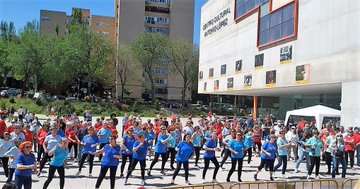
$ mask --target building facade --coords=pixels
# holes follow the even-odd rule
[[[342,113],[341,124],[345,126],[355,126],[360,124],[360,99],[360,77],[359,73],[360,67],[360,38],[359,34],[360,25],[357,20],[360,15],[360,4],[355,0],[344,1],[330,0],[325,2],[314,0],[208,0],[201,8],[199,81],[198,92],[206,94],[218,94],[241,95],[261,97],[261,101],[266,103],[268,97],[276,97],[279,117],[284,118],[287,110],[321,104],[340,109]]]
[[[136,1],[132,0],[115,0],[115,17],[117,21],[116,27],[117,29],[116,34],[117,44],[130,44],[136,36],[144,32],[158,32],[166,35],[171,39],[184,39],[192,42],[193,38],[194,0],[140,0]],[[156,75],[155,84],[156,98],[162,98],[168,100],[181,100],[182,81],[181,77],[171,73],[163,66],[159,66],[154,69],[154,75]],[[132,98],[145,98],[150,93],[145,86],[148,81],[143,73],[135,70],[132,74],[132,78],[126,86],[127,90],[133,92],[127,97]],[[120,83],[116,82],[116,97],[121,93]],[[187,94],[186,100],[190,99],[190,94]]]
[[[67,16],[65,12],[54,11],[46,10],[40,10],[40,31],[42,34],[49,35],[53,35],[62,36],[66,34],[67,32],[67,26],[66,28],[67,22]]]

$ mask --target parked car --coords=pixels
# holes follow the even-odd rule
[[[0,92],[0,95],[3,97],[8,97],[15,96],[19,93],[15,90],[17,89],[11,88],[10,89],[4,90]]]
[[[77,98],[73,97],[69,96],[71,97],[66,97],[65,100],[72,101],[76,101],[76,99]]]
[[[33,98],[33,99],[37,99],[41,98],[46,99],[46,97],[43,93],[39,92],[35,92]]]

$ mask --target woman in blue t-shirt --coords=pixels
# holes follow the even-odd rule
[[[133,156],[131,164],[131,167],[126,176],[126,178],[124,184],[125,185],[127,185],[128,179],[135,168],[138,162],[140,163],[141,173],[141,180],[142,178],[141,185],[144,186],[145,184],[145,180],[144,180],[146,164],[146,155],[149,144],[145,139],[144,134],[140,133],[142,134],[139,134],[138,138],[133,145],[132,152],[133,150]]]
[[[198,164],[198,163],[200,156],[201,145],[202,141],[201,142],[202,138],[202,133],[200,129],[200,126],[195,126],[195,130],[193,134],[192,135],[191,139],[194,146],[195,156],[195,167],[200,168]]]
[[[285,137],[285,131],[280,131],[279,134],[280,135],[276,142],[278,149],[278,162],[276,166],[274,168],[274,173],[277,171],[280,166],[282,166],[282,176],[283,178],[287,178],[287,176],[285,174],[287,166],[287,160],[288,148],[291,144],[292,143],[288,143]]]
[[[237,132],[236,135],[236,139],[232,139],[229,143],[229,147],[228,149],[231,153],[231,161],[232,165],[230,170],[229,171],[226,181],[229,182],[230,182],[231,175],[232,175],[235,170],[236,164],[238,164],[238,170],[237,168],[238,174],[238,182],[242,182],[241,177],[243,162],[244,155],[243,157],[243,155],[245,151],[245,147],[243,139],[242,134],[241,132]]]
[[[319,179],[320,160],[321,154],[321,149],[323,148],[323,144],[322,141],[319,136],[319,132],[317,130],[313,132],[313,137],[308,140],[305,145],[305,146],[310,147],[310,151],[309,154],[311,162],[308,172],[307,180],[308,178],[309,180],[312,173],[314,167],[316,166],[315,173],[315,178],[318,179]]]
[[[101,167],[100,171],[99,176],[96,183],[95,188],[99,188],[109,169],[110,169],[110,183],[111,189],[115,189],[115,179],[117,168],[119,163],[119,159],[121,159],[121,150],[120,146],[116,144],[116,139],[114,136],[110,136],[109,139],[109,144],[107,144],[101,149],[92,154],[94,155],[103,154],[104,154],[101,163]]]
[[[17,163],[15,173],[15,184],[17,189],[22,189],[20,188],[24,187],[24,189],[31,189],[32,185],[32,177],[31,179],[32,172],[34,169],[36,173],[36,170],[37,166],[34,154],[32,152],[31,154],[32,147],[32,143],[28,141],[24,142],[20,145],[19,149],[21,153],[17,156],[16,161]]]
[[[177,146],[175,150],[177,151],[176,157],[177,165],[177,166],[173,174],[171,184],[174,184],[175,179],[179,172],[181,168],[181,164],[182,165],[184,166],[185,174],[185,181],[187,185],[191,185],[190,184],[188,180],[189,170],[189,163],[188,161],[191,155],[194,151],[194,146],[191,141],[191,135],[190,133],[186,133],[184,137],[184,141],[181,141]]]
[[[205,142],[204,146],[203,147],[205,151],[204,156],[204,169],[202,175],[202,183],[205,183],[205,178],[207,171],[208,170],[210,161],[214,164],[215,167],[213,175],[213,179],[212,181],[213,183],[217,183],[216,177],[219,167],[220,167],[218,162],[215,156],[215,152],[218,151],[218,152],[221,151],[218,147],[217,149],[217,135],[215,131],[211,133],[211,138]]]
[[[172,136],[168,142],[168,143],[167,147],[168,145],[167,158],[171,157],[170,158],[170,167],[173,171],[175,169],[174,167],[176,151],[175,149],[177,142],[176,143],[177,133],[175,131],[175,127],[170,126],[168,129],[169,130],[169,134]]]
[[[90,164],[89,171],[89,178],[93,177],[92,176],[92,173],[94,157],[93,153],[96,151],[96,146],[100,143],[99,138],[95,135],[95,131],[93,127],[90,126],[87,130],[89,134],[85,135],[82,140],[80,144],[82,146],[83,146],[81,153],[82,153],[81,159],[79,165],[79,169],[77,173],[76,172],[76,176],[78,176],[81,174],[81,170],[84,163],[87,157],[89,156],[89,166]]]
[[[49,156],[52,156],[53,154],[53,157],[50,162],[48,177],[43,186],[43,189],[46,189],[52,180],[55,173],[55,171],[57,171],[59,175],[60,179],[60,189],[63,189],[64,187],[65,181],[65,177],[64,166],[66,166],[65,162],[67,157],[69,153],[68,146],[68,142],[66,138],[62,138],[60,142],[51,150],[48,152]]]
[[[261,162],[256,173],[254,174],[254,178],[256,182],[258,180],[257,175],[261,170],[265,166],[267,166],[269,168],[270,180],[272,181],[274,180],[272,176],[272,174],[274,166],[275,157],[277,153],[277,146],[275,141],[275,137],[276,138],[274,134],[271,134],[269,138],[269,141],[267,141],[262,145],[261,150]]]
[[[161,133],[158,135],[156,144],[155,149],[155,156],[153,160],[147,173],[149,177],[150,175],[151,177],[151,171],[153,167],[157,162],[160,155],[162,159],[161,172],[162,175],[165,175],[164,169],[166,161],[167,161],[167,145],[168,141],[173,137],[169,134],[169,136],[166,131],[167,131],[165,126],[161,126]]]
[[[133,156],[133,147],[135,140],[135,138],[133,134],[134,130],[134,126],[133,128],[132,126],[127,129],[126,133],[123,137],[121,145],[121,149],[122,157],[120,173],[120,178],[122,178],[124,177],[123,173],[127,160],[128,159],[129,159],[128,172],[130,169]]]
[[[254,139],[252,131],[252,128],[248,128],[247,131],[248,131],[245,135],[244,139],[244,143],[246,150],[245,148],[244,158],[248,153],[248,157],[247,161],[249,165],[250,164],[252,156],[252,150],[254,143]]]

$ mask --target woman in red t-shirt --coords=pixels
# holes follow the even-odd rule
[[[261,130],[259,125],[255,125],[253,131],[253,136],[254,140],[253,151],[256,152],[258,157],[259,155],[260,157],[261,148],[262,144],[261,143]],[[256,145],[258,150],[257,153],[256,151]]]
[[[41,129],[39,129],[38,133],[37,131],[38,147],[37,158],[37,162],[40,162],[42,156],[44,152],[43,144],[49,130],[49,125],[48,123],[44,123]]]
[[[76,126],[75,126],[71,123],[67,123],[67,128],[65,132],[66,137],[68,140],[68,148],[70,153],[73,146],[74,148],[74,158],[72,156],[71,159],[74,159],[76,162],[77,160],[78,150],[78,146],[79,140],[76,134]]]
[[[348,158],[350,158],[350,166],[353,170],[354,169],[353,164],[354,166],[354,161],[355,145],[355,140],[353,134],[353,130],[349,130],[347,136],[344,137],[345,147],[345,155],[346,165],[348,165]]]

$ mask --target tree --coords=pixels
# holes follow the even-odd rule
[[[170,71],[178,74],[182,77],[183,81],[182,92],[182,102],[184,105],[186,93],[189,88],[190,91],[190,86],[194,80],[197,80],[197,75],[198,71],[197,67],[198,59],[198,52],[196,48],[194,48],[193,44],[187,41],[181,40],[173,40],[168,43],[168,47],[166,51],[166,56],[169,62],[170,67]]]
[[[15,27],[13,22],[10,22],[9,24],[5,21],[1,21],[0,26],[0,32],[1,32],[0,34],[2,39],[6,41],[11,41],[16,38],[16,36]]]
[[[39,29],[39,24],[35,20],[31,22],[28,22],[21,32],[17,43],[12,43],[10,46],[9,62],[7,63],[14,73],[15,78],[19,80],[23,80],[27,86],[31,86],[37,91],[43,75],[43,68],[45,64],[51,61],[52,50],[53,50],[51,41],[44,37],[40,36]],[[23,92],[25,89],[25,85],[23,85]]]
[[[132,76],[131,71],[135,70],[140,67],[139,66],[132,53],[130,50],[129,46],[121,44],[120,44],[118,48],[118,49],[114,55],[114,61],[116,65],[116,73],[118,78],[119,78],[121,90],[120,100],[122,101],[123,100],[125,91],[126,91],[125,86],[128,82],[129,80],[134,79]]]
[[[154,68],[158,65],[164,60],[165,56],[165,52],[167,41],[167,37],[160,33],[156,33],[144,32],[139,35],[132,41],[131,45],[131,49],[134,55],[137,60],[142,66],[143,70],[145,73],[150,83],[151,93],[152,100],[154,100],[155,88],[155,81]]]

